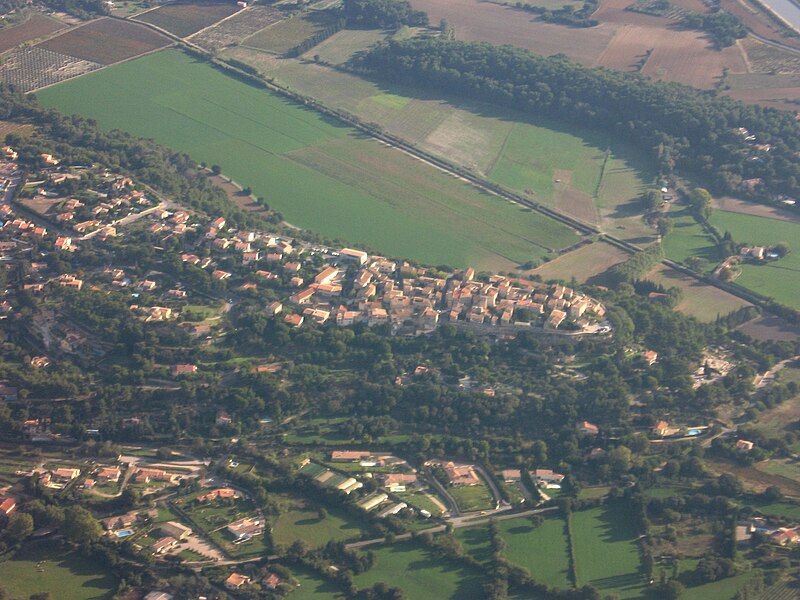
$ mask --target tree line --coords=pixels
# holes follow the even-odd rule
[[[675,83],[656,82],[639,75],[577,65],[562,55],[543,57],[508,46],[420,38],[383,43],[354,61],[353,67],[396,81],[507,106],[533,114],[550,116],[566,122],[581,123],[634,143],[647,151],[658,161],[661,172],[669,175],[677,166],[711,181],[715,191],[748,195],[743,181],[760,177],[768,194],[800,194],[800,162],[795,159],[800,147],[800,125],[791,114],[739,102]],[[771,152],[759,152],[741,133],[744,129],[756,136],[757,142],[771,145]]]

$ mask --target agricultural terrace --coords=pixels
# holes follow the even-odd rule
[[[179,37],[187,37],[237,12],[239,8],[233,1],[221,2],[211,0],[203,2],[182,2],[162,6],[137,15],[136,20],[147,22],[163,29]]]
[[[38,39],[49,35],[66,27],[64,23],[50,17],[36,14],[23,23],[18,25],[0,30],[0,53],[5,52],[23,43]]]
[[[638,196],[655,174],[647,158],[626,143],[610,139],[604,134],[482,103],[453,97],[446,98],[407,86],[375,82],[320,65],[288,59],[278,60],[263,53],[245,48],[226,50],[226,55],[249,64],[295,90],[318,99],[327,105],[348,111],[365,121],[378,124],[387,131],[453,163],[460,165],[545,205],[554,207],[590,224],[597,224],[615,235],[636,243],[647,244],[655,239],[653,230],[644,223]]]
[[[293,224],[386,253],[422,262],[499,271],[550,254],[579,240],[577,234],[564,225],[479,190],[384,144],[378,143],[279,96],[230,77],[206,63],[198,61],[172,49],[129,62],[40,92],[41,103],[96,119],[101,127],[125,129],[136,135],[148,137],[192,156],[195,160],[220,165],[224,173],[252,189]]]
[[[401,588],[408,600],[429,600],[433,598],[440,600],[476,600],[484,597],[482,587],[486,582],[481,574],[456,561],[435,557],[432,553],[414,542],[405,542],[373,548],[376,558],[374,566],[369,570],[352,578],[358,588],[367,588],[378,582]]]
[[[780,242],[787,242],[791,248],[789,254],[780,259],[762,264],[741,264],[742,274],[736,279],[736,283],[793,308],[800,308],[800,298],[798,294],[798,282],[800,278],[800,223],[717,210],[711,214],[710,221],[720,232],[729,231],[737,243],[764,245],[774,245]]]
[[[571,517],[571,530],[575,556],[578,585],[590,584],[596,587],[602,595],[611,594],[623,599],[628,598],[639,598],[643,595],[644,583],[640,570],[639,553],[636,543],[637,533],[629,514],[623,505],[613,504],[584,511],[574,512]]]
[[[103,18],[72,29],[39,45],[38,47],[77,58],[106,65],[129,59],[168,45],[172,42],[166,37],[142,25],[117,19]]]
[[[603,242],[595,242],[565,254],[533,270],[532,273],[540,275],[543,281],[554,279],[569,281],[573,278],[579,283],[584,283],[605,272],[613,266],[628,259],[630,255],[624,251],[610,244]]]
[[[13,597],[28,597],[37,593],[48,593],[59,600],[106,600],[113,596],[117,586],[115,578],[94,561],[90,561],[79,555],[50,542],[27,544],[9,560],[0,563],[0,580],[4,589]]]
[[[276,54],[283,54],[315,35],[324,31],[335,23],[338,18],[332,11],[310,11],[271,25],[243,41],[243,45]]]
[[[682,299],[675,308],[682,313],[692,316],[703,322],[710,322],[741,308],[750,305],[747,301],[711,285],[702,282],[663,265],[659,265],[647,275],[648,279],[667,288],[676,287],[682,290],[683,294]]]

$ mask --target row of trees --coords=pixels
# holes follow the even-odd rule
[[[358,59],[354,66],[393,80],[508,106],[538,115],[545,114],[568,122],[588,125],[633,142],[657,159],[662,172],[669,173],[677,166],[701,175],[720,191],[746,193],[741,184],[744,179],[763,178],[767,192],[800,195],[800,163],[795,159],[800,147],[800,126],[789,113],[742,103],[674,83],[655,82],[640,75],[579,66],[562,55],[542,57],[514,47],[430,39],[385,42]],[[737,130],[743,126],[761,142],[772,144],[772,151],[758,161],[750,160],[754,151]]]
[[[428,26],[428,17],[425,12],[413,10],[408,0],[345,0],[343,4],[343,12],[349,27],[369,29],[375,28],[394,29],[404,25],[413,26]]]

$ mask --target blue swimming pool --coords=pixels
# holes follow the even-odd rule
[[[123,538],[134,534],[133,530],[127,529],[129,530],[125,530],[119,531],[115,533],[116,537],[121,538]]]
[[[689,429],[686,435],[689,436],[696,436],[701,434],[702,432],[701,430],[697,429]]]

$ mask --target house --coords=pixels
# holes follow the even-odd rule
[[[179,375],[195,373],[197,372],[198,368],[196,365],[190,364],[177,364],[172,367],[172,371],[173,375]]]
[[[58,237],[55,243],[55,247],[62,251],[66,250],[70,248],[72,244],[72,239],[68,237]]]
[[[80,469],[74,468],[56,468],[52,473],[53,477],[60,480],[65,481],[70,481],[76,479],[80,474]]]
[[[154,543],[150,548],[153,555],[159,555],[164,553],[178,544],[178,540],[172,537],[167,536],[161,538]]]
[[[455,486],[469,486],[480,485],[481,482],[472,465],[457,465],[451,461],[442,465],[443,468],[451,484]]]
[[[651,350],[649,350],[644,353],[644,358],[650,367],[657,361],[658,357],[658,353]]]
[[[654,426],[652,430],[654,435],[658,436],[663,437],[668,434],[670,430],[668,422],[664,420],[659,420]]]
[[[789,544],[797,544],[800,540],[800,536],[795,529],[784,528],[780,528],[770,534],[772,541],[782,546],[785,546]]]
[[[557,329],[560,325],[566,318],[567,314],[562,310],[554,309],[548,318],[545,323],[545,328],[553,329]]]
[[[534,479],[540,482],[556,484],[560,484],[565,477],[563,474],[557,473],[549,469],[536,469],[532,474]]]
[[[339,269],[335,267],[329,266],[315,276],[315,283],[322,285],[330,283],[339,273]]]
[[[59,281],[60,286],[78,290],[81,290],[83,285],[83,280],[78,279],[73,275],[64,274],[60,276]]]
[[[44,154],[40,154],[40,157],[46,164],[54,166],[59,164],[60,161],[52,156],[51,154],[47,154],[43,153]]]
[[[283,319],[287,324],[295,327],[299,327],[304,323],[304,318],[302,315],[294,314],[289,314]]]
[[[0,501],[0,513],[6,517],[7,517],[15,511],[16,507],[16,502],[11,498],[5,498]]]
[[[197,497],[197,501],[200,503],[211,501],[222,498],[222,499],[231,498],[239,498],[238,492],[232,488],[227,487],[225,488],[218,488],[206,494]]]
[[[250,540],[254,537],[262,534],[264,530],[264,522],[258,518],[248,517],[233,522],[226,526],[226,530],[234,537],[234,543],[239,543]]]
[[[177,476],[171,473],[158,469],[139,468],[133,480],[137,483],[150,483],[151,481],[174,482]]]
[[[231,277],[231,273],[225,271],[219,270],[216,270],[212,271],[212,277],[217,280],[223,280],[227,279]]]
[[[578,432],[582,434],[593,435],[597,435],[599,432],[599,427],[587,421],[583,421],[575,426]]]
[[[369,257],[367,253],[362,251],[357,250],[348,248],[343,248],[345,249],[340,250],[339,254],[342,259],[355,262],[360,265],[363,265],[367,263]]]
[[[368,451],[331,451],[331,460],[334,462],[351,462],[356,463],[362,460],[369,458],[372,454]]]
[[[225,580],[224,585],[226,589],[234,591],[239,589],[243,586],[249,584],[251,581],[250,577],[234,572]]]
[[[121,475],[121,470],[117,467],[103,467],[97,472],[95,476],[98,481],[105,482],[118,482]]]
[[[289,298],[294,303],[299,305],[309,303],[312,297],[316,291],[317,288],[309,287],[296,293]]]
[[[501,476],[504,482],[509,483],[516,482],[521,480],[521,469],[507,469],[501,471]]]
[[[737,450],[741,450],[745,452],[748,452],[752,450],[755,444],[751,441],[745,440],[737,440],[736,446]]]
[[[262,580],[263,585],[268,589],[273,591],[277,589],[278,585],[280,585],[282,581],[280,577],[273,573],[268,573]]]
[[[173,595],[165,592],[154,591],[148,593],[143,600],[173,600]]]
[[[282,311],[283,307],[282,303],[278,301],[271,302],[266,308],[266,315],[272,317],[278,314]]]
[[[186,539],[193,532],[190,528],[180,523],[173,521],[171,521],[161,525],[159,529],[164,535],[172,537],[178,540]]]

